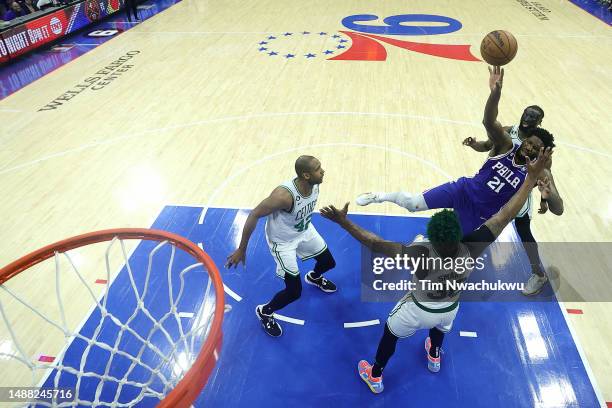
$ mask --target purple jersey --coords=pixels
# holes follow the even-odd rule
[[[428,208],[453,208],[458,215],[464,235],[475,230],[500,210],[518,190],[526,178],[527,170],[526,165],[519,165],[514,162],[515,155],[521,145],[514,145],[511,151],[504,154],[488,158],[475,176],[470,178],[463,177],[454,182],[447,183],[422,193]]]
[[[514,162],[515,155],[521,145],[513,145],[513,149],[504,154],[488,158],[479,171],[474,177],[465,179],[465,187],[472,200],[476,206],[480,207],[482,212],[491,216],[498,212],[511,198],[519,189],[526,177],[527,169],[525,165],[519,165]]]

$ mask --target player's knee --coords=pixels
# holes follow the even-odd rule
[[[329,269],[332,269],[336,267],[336,262],[332,255],[331,254],[330,252],[329,267]]]
[[[302,289],[301,285],[296,287],[295,287],[288,290],[291,301],[293,301],[297,300],[301,297]]]
[[[301,297],[302,287],[300,277],[299,275],[295,276],[287,277],[285,279],[286,287],[286,291],[288,295],[291,302],[295,301]]]
[[[329,249],[327,248],[326,250],[315,258],[317,262],[317,269],[322,273],[332,269],[336,266],[336,262]]]
[[[422,194],[415,195],[409,194],[411,193],[400,192],[398,199],[401,206],[407,209],[412,212],[417,211],[423,211],[428,209]]]

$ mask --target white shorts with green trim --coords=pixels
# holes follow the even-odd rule
[[[300,257],[303,261],[315,257],[324,252],[327,248],[326,243],[312,224],[310,224],[307,230],[302,233],[298,238],[287,242],[273,242],[265,235],[272,255],[277,265],[276,269],[276,273],[279,277],[284,278],[286,272],[294,276],[299,275],[299,271],[296,257]]]
[[[400,338],[412,336],[418,330],[436,328],[445,333],[449,332],[452,328],[453,322],[459,308],[457,305],[453,310],[446,312],[438,312],[434,313],[426,311],[416,305],[410,294],[406,294],[396,305],[390,313],[387,324],[391,332],[396,336]]]

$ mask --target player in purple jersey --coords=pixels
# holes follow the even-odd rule
[[[530,225],[534,203],[530,194],[526,204],[515,220],[515,227],[530,261],[532,272],[523,291],[524,295],[534,295],[540,292],[548,279],[539,256],[537,243],[531,231]],[[520,144],[525,138],[529,137],[534,129],[540,126],[544,116],[544,110],[536,105],[526,107],[517,125],[503,127],[505,137],[510,139],[516,144]],[[542,173],[543,180],[538,187],[541,193],[540,208],[537,213],[544,214],[549,210],[553,214],[559,216],[564,212],[563,202],[556,188],[554,179],[550,167]],[[491,137],[481,142],[472,137],[468,137],[462,143],[478,152],[489,152],[494,146]],[[501,72],[489,68],[490,72],[490,85],[495,83],[497,76],[501,76]],[[487,123],[483,123],[489,128],[493,126],[497,118],[490,115]],[[496,92],[495,88],[491,86],[491,92]]]
[[[475,230],[504,206],[520,187],[526,177],[526,163],[536,158],[541,147],[554,147],[552,134],[541,128],[533,129],[530,136],[524,139],[521,144],[513,144],[511,139],[505,137],[502,126],[496,120],[498,103],[500,98],[504,71],[496,67],[491,72],[490,82],[491,92],[486,104],[483,122],[493,143],[490,155],[477,174],[473,177],[462,177],[453,182],[446,183],[428,190],[421,194],[415,194],[404,192],[382,193],[366,193],[357,197],[356,203],[362,206],[374,203],[393,202],[413,212],[441,208],[453,208],[459,217],[463,233],[467,234]]]

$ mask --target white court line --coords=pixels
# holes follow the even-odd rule
[[[240,302],[243,298],[235,292],[228,287],[225,283],[223,283],[224,291],[231,297],[238,302]],[[203,245],[201,242],[198,242],[197,245],[200,249],[204,250]]]
[[[460,331],[459,334],[460,336],[465,337],[471,337],[475,338],[477,337],[477,333],[476,332],[466,331]]]
[[[219,34],[223,35],[230,34],[262,34],[267,35],[265,34],[276,35],[281,35],[285,33],[285,31],[281,32],[257,32],[253,31],[239,32],[223,32],[201,31],[171,31],[173,32],[167,31],[140,31],[134,34],[199,34],[206,34],[204,35],[213,34]],[[331,30],[327,33],[333,32],[337,32],[337,30]]]
[[[224,291],[231,297],[238,302],[242,301],[242,297],[240,296],[224,284],[223,283]]]
[[[612,158],[612,154],[610,154],[585,147],[565,142],[560,141],[556,141],[556,144],[561,145],[567,146],[573,148],[577,150],[583,151],[596,154],[605,156],[606,157]]]
[[[519,34],[513,33],[514,37],[533,38],[567,38],[606,39],[612,39],[612,36],[607,35],[591,34],[528,34]],[[445,36],[452,37],[476,37],[481,38],[483,34],[481,33],[449,33]]]
[[[247,120],[255,118],[264,118],[286,116],[334,115],[343,116],[367,116],[390,117],[425,120],[442,123],[447,123],[477,127],[481,127],[481,123],[454,120],[436,117],[398,113],[370,112],[358,112],[329,111],[325,112],[288,112],[255,114],[209,119],[194,122],[151,129],[106,139],[99,141],[94,141],[77,147],[54,153],[42,157],[13,167],[4,168],[0,171],[0,175],[27,167],[55,158],[82,151],[88,149],[115,143],[124,140],[141,137],[153,133],[164,132],[169,130],[189,128],[194,126],[238,120]],[[587,148],[580,148],[575,145],[567,144],[565,145],[587,152],[612,158],[612,154]],[[566,144],[561,141],[557,141],[558,144]]]
[[[371,326],[380,324],[379,318],[374,320],[356,322],[352,322],[344,323],[344,328],[355,328]]]
[[[278,32],[269,32],[248,31],[240,32],[218,31],[140,31],[133,34],[149,34],[172,35],[182,34],[193,35],[235,35],[251,34],[274,35],[282,35],[288,31]],[[527,38],[531,37],[540,38],[574,38],[597,39],[612,39],[612,36],[591,34],[528,34],[522,34],[512,33],[516,37],[522,37]],[[482,32],[476,33],[460,33],[448,33],[447,37],[473,37],[482,38],[483,34]],[[350,29],[344,27],[340,28],[337,28],[324,30],[317,30],[317,32],[338,33],[341,31],[349,31]],[[302,31],[289,31],[287,32],[298,33]]]
[[[213,190],[206,205],[203,210],[199,218],[198,223],[203,224],[206,213],[211,203],[221,191],[235,179],[239,177],[244,173],[261,164],[278,156],[284,155],[291,152],[298,151],[302,151],[307,149],[325,147],[336,147],[340,146],[351,147],[364,147],[382,150],[388,152],[397,153],[403,156],[406,156],[416,160],[432,168],[451,180],[452,176],[430,161],[408,152],[394,148],[383,146],[368,144],[344,142],[338,143],[328,143],[307,145],[288,149],[283,151],[271,154],[264,157],[249,164],[225,179],[218,187]]]
[[[274,313],[274,318],[279,320],[298,325],[304,325],[305,323],[305,321],[300,319],[297,319],[290,317],[278,314],[279,313]]]

